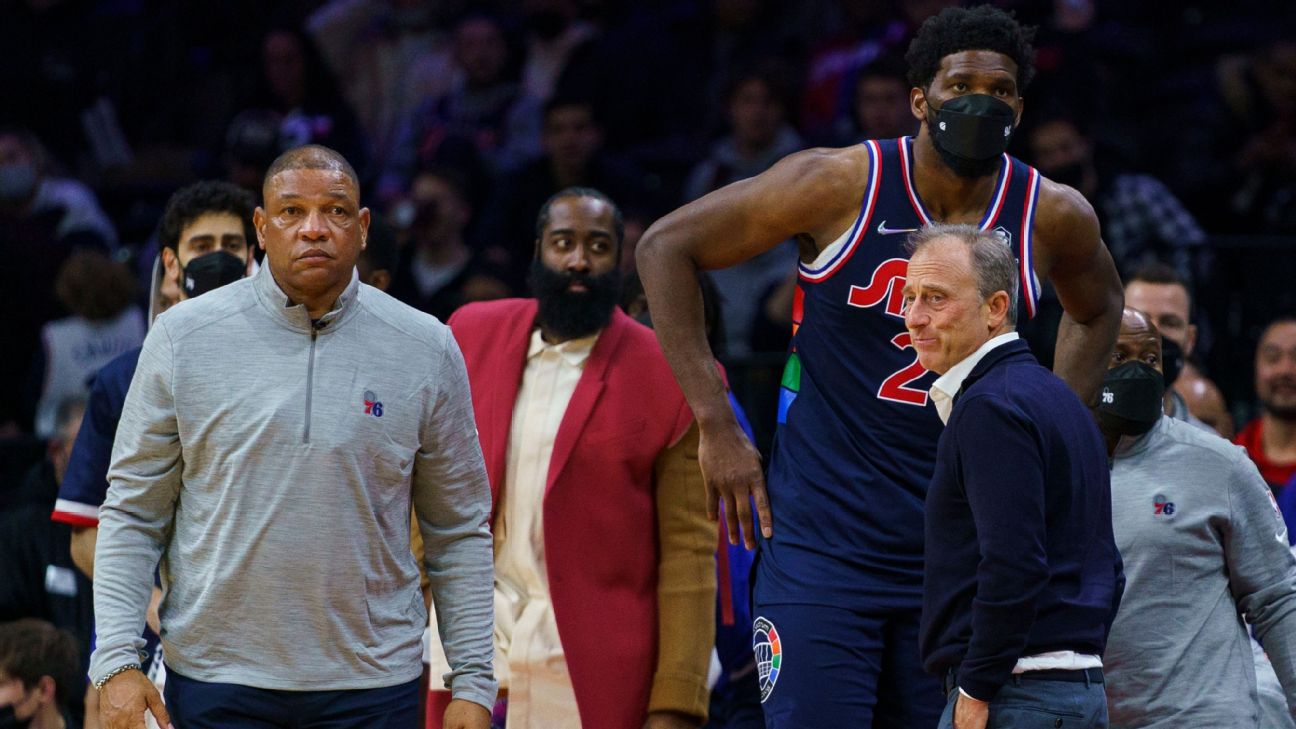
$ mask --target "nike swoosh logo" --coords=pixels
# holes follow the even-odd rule
[[[917,228],[887,228],[885,219],[877,227],[878,234],[883,235],[888,235],[906,233],[915,232]]]

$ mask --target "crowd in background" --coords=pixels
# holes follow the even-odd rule
[[[11,310],[0,419],[10,430],[48,432],[50,402],[40,425],[41,325],[69,314],[135,331],[130,307],[87,312],[57,293],[56,279],[73,251],[91,247],[131,267],[142,283],[153,263],[157,217],[169,193],[197,178],[226,178],[258,193],[264,166],[282,149],[313,141],[338,149],[361,170],[364,199],[396,233],[393,294],[444,319],[461,302],[523,292],[537,207],[554,191],[578,183],[605,191],[627,211],[627,269],[638,233],[663,213],[724,184],[758,173],[792,150],[914,133],[901,55],[919,22],[953,0],[662,0],[658,2],[403,0],[160,3],[141,0],[6,1],[0,52],[14,102],[0,109],[0,244],[5,252],[3,288],[24,305]],[[1105,239],[1124,274],[1154,258],[1173,264],[1201,298],[1199,358],[1219,383],[1239,420],[1250,408],[1249,354],[1261,326],[1293,301],[1286,236],[1296,234],[1296,25],[1270,2],[1178,3],[1173,9],[1103,0],[999,0],[1023,21],[1038,26],[1039,76],[1025,92],[1026,112],[1010,151],[1084,193],[1099,211]],[[780,352],[787,341],[786,282],[795,248],[792,244],[716,277],[725,310],[724,358],[740,365],[754,352]],[[82,266],[75,286],[111,288],[109,266]]]
[[[953,0],[520,0],[347,0],[313,1],[0,0],[0,62],[10,86],[0,112],[0,291],[4,291],[4,356],[0,358],[0,508],[9,511],[58,474],[61,448],[70,447],[86,377],[145,337],[163,204],[176,189],[197,179],[226,179],[260,196],[265,167],[283,150],[306,143],[327,144],[354,162],[377,225],[372,265],[390,273],[388,293],[443,320],[465,302],[521,295],[535,247],[537,210],[556,191],[578,184],[603,191],[626,212],[622,268],[633,275],[635,241],[656,218],[725,184],[758,174],[792,151],[915,133],[903,54],[918,24]],[[1009,151],[1088,197],[1122,276],[1159,261],[1188,283],[1198,334],[1190,365],[1218,384],[1238,430],[1254,414],[1253,360],[1260,333],[1270,321],[1296,308],[1296,12],[1259,0],[1163,4],[1091,0],[998,0],[1022,21],[1037,26],[1038,77],[1024,93],[1026,113]],[[713,276],[723,324],[717,347],[764,448],[772,431],[777,375],[788,339],[795,244],[788,244]],[[49,579],[77,582],[72,571]]]

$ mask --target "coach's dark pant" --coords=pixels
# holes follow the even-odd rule
[[[175,729],[420,729],[419,702],[419,680],[391,687],[358,690],[296,691],[261,689],[234,684],[201,682],[176,673],[168,667],[164,693],[168,711]]]

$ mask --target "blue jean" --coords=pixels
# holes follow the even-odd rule
[[[1098,683],[1077,683],[1016,677],[1002,687],[990,704],[987,729],[1104,729],[1108,727],[1107,704],[1103,685]],[[939,729],[952,729],[955,702],[959,695],[958,688],[953,688],[949,693],[946,706],[940,720]]]
[[[175,729],[421,729],[422,723],[419,713],[419,680],[389,687],[353,690],[313,691],[290,691],[263,689],[233,684],[203,682],[177,674],[168,667],[164,698]]]

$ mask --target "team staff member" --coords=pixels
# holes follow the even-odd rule
[[[218,181],[202,181],[178,190],[168,199],[158,230],[165,276],[174,283],[182,301],[244,277],[250,268],[251,241],[256,237],[251,218],[256,204],[251,194],[232,184]],[[93,577],[93,564],[99,512],[108,486],[107,476],[113,443],[121,410],[142,349],[136,348],[112,360],[96,374],[87,403],[85,419],[77,436],[51,519],[73,526],[72,555],[78,567],[89,577]],[[212,373],[216,378],[227,377],[232,373]]]
[[[651,332],[616,308],[620,295],[619,253],[624,230],[619,209],[604,194],[589,188],[567,188],[550,199],[539,212],[530,282],[536,298],[472,304],[459,309],[449,322],[464,352],[473,391],[473,403],[494,495],[496,644],[501,684],[508,688],[507,727],[516,729],[670,729],[698,726],[707,717],[707,671],[714,639],[715,577],[715,525],[706,519],[692,416]]]
[[[472,418],[466,371],[449,329],[357,280],[355,262],[368,234],[369,211],[359,205],[358,181],[351,166],[333,150],[312,145],[288,151],[270,166],[254,224],[267,261],[257,275],[174,307],[158,318],[145,343],[118,428],[95,560],[98,647],[91,661],[91,678],[100,689],[104,729],[140,728],[146,706],[162,724],[173,714],[180,729],[216,727],[410,727],[418,724],[421,630],[427,618],[409,545],[410,504],[417,508],[433,595],[443,610],[442,635],[453,670],[445,679],[455,693],[445,719],[448,727],[485,729],[496,689],[491,670],[491,564],[488,485]],[[164,594],[160,612],[168,674],[166,709],[138,667],[140,634],[154,568],[160,559]],[[213,369],[257,373],[234,388],[210,375]]]
[[[1023,110],[1022,94],[1033,74],[1032,34],[999,9],[985,7],[946,9],[923,24],[908,51],[912,112],[921,125],[917,136],[792,154],[759,176],[729,185],[670,214],[650,227],[637,248],[637,260],[659,339],[700,426],[700,465],[715,501],[723,499],[732,542],[743,523],[749,547],[756,541],[749,498],[753,496],[763,536],[754,581],[756,643],[771,654],[761,670],[765,718],[771,728],[817,726],[933,727],[942,707],[939,686],[916,661],[922,566],[923,501],[932,472],[940,424],[926,392],[933,378],[919,363],[903,325],[899,293],[905,282],[904,234],[932,222],[969,223],[1002,236],[1020,261],[1023,283],[1019,311],[1034,313],[1041,279],[1051,280],[1066,311],[1057,342],[1057,372],[1085,401],[1092,397],[1115,337],[1122,299],[1120,283],[1090,205],[1073,189],[1044,179],[1035,170],[1003,153]],[[790,238],[799,240],[801,260],[793,307],[794,334],[787,363],[766,492],[759,454],[738,426],[706,341],[696,270],[732,267]]]
[[[1296,559],[1289,550],[1286,529],[1260,473],[1241,448],[1162,412],[1162,337],[1148,314],[1127,307],[1099,403],[1099,422],[1114,457],[1111,478],[1115,538],[1125,564],[1127,585],[1104,656],[1112,726],[1147,729],[1223,726],[1254,729],[1260,723],[1256,676],[1248,631],[1239,616],[1251,624],[1286,694],[1288,707],[1296,707]]]
[[[1012,252],[998,237],[970,226],[931,226],[910,237],[908,275],[904,288],[905,322],[923,367],[940,375],[930,388],[937,412],[946,424],[937,447],[937,464],[926,502],[924,594],[920,648],[926,670],[945,677],[948,700],[941,728],[1020,727],[1025,716],[1044,716],[1054,726],[1107,727],[1101,656],[1120,596],[1121,562],[1112,537],[1110,487],[1104,443],[1088,409],[1060,379],[1039,365],[1015,330],[1017,277]]]

